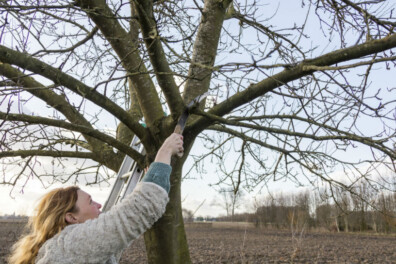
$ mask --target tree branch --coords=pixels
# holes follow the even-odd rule
[[[49,65],[26,54],[8,48],[0,45],[0,62],[12,64],[40,75],[52,80],[55,84],[59,84],[65,87],[98,105],[110,112],[122,122],[126,124],[143,142],[146,138],[147,134],[145,129],[127,112],[109,99],[83,83],[61,71],[60,70]]]
[[[240,22],[245,23],[256,29],[269,37],[275,44],[275,45],[279,45],[279,41],[276,40],[276,38],[282,39],[288,43],[289,43],[291,47],[295,49],[305,58],[305,53],[294,43],[290,40],[284,36],[273,31],[270,28],[263,25],[259,23],[258,22],[248,18],[237,11],[236,11],[231,14],[231,17],[233,17],[239,20]]]
[[[324,66],[308,65],[303,67],[303,70],[308,71],[312,70],[317,71],[324,71],[331,70],[331,71],[347,69],[354,68],[361,66],[367,65],[371,65],[375,63],[390,61],[394,61],[396,60],[396,56],[391,56],[393,57],[386,57],[378,59],[373,59],[356,63],[346,65],[338,66]]]
[[[258,83],[250,85],[247,89],[236,94],[219,104],[213,107],[208,113],[218,116],[222,116],[229,113],[233,110],[291,81],[296,80],[304,76],[312,74],[315,70],[307,68],[312,66],[319,67],[331,65],[377,53],[396,47],[396,33],[387,37],[378,40],[374,40],[358,45],[347,48],[334,51],[318,57],[314,59],[305,60],[298,64],[293,68],[289,68],[266,79]],[[197,135],[215,121],[205,117],[201,117],[194,121],[184,129],[193,135]]]
[[[16,114],[6,113],[0,112],[0,120],[16,121],[25,122],[29,124],[40,124],[63,128],[73,131],[79,132],[102,141],[106,143],[124,153],[128,155],[143,167],[144,163],[144,157],[137,151],[127,145],[120,142],[112,137],[86,126],[70,123],[61,120],[57,120],[41,117],[27,115],[21,114]],[[106,163],[103,159],[100,163]],[[99,153],[95,154],[99,156]]]
[[[326,129],[333,132],[345,135],[346,136],[354,137],[357,135],[338,129],[339,128],[329,126],[324,123],[319,123],[312,119],[303,118],[295,115],[261,115],[263,116],[245,117],[237,117],[235,118],[233,117],[229,119],[224,119],[227,121],[235,122],[235,124],[237,124],[242,120],[249,120],[270,119],[284,119],[297,120]],[[379,143],[383,143],[387,140],[381,139],[383,140],[372,140]],[[371,138],[369,137],[362,137],[362,139],[366,138],[371,140]],[[215,116],[214,118],[218,118],[220,117]],[[210,118],[213,118],[211,115],[210,114]],[[203,113],[204,116],[207,113]],[[220,119],[224,120],[223,118]]]
[[[247,137],[244,133],[239,132],[235,130],[233,130],[224,126],[217,125],[213,125],[208,128],[210,130],[211,130],[228,133],[229,134],[240,138],[245,140],[249,140],[251,142],[259,145],[268,149],[270,149],[284,154],[288,154],[291,152],[287,150],[286,149],[277,147],[266,143],[251,137]]]
[[[134,85],[142,112],[145,118],[145,122],[149,128],[154,127],[154,123],[163,117],[163,111],[162,106],[154,85],[148,74],[133,74],[136,73],[147,72],[147,70],[141,57],[140,57],[138,48],[133,42],[131,38],[119,23],[113,12],[108,6],[104,0],[79,0],[74,3],[81,7],[99,28],[119,57],[124,68],[130,73],[131,73],[130,78]]]
[[[47,104],[60,112],[72,123],[78,124],[92,129],[91,123],[86,120],[82,114],[81,114],[72,106],[67,101],[64,96],[59,95],[47,88],[42,84],[38,82],[33,78],[26,75],[8,64],[0,63],[0,74],[8,78],[17,85],[23,86],[21,87],[25,90],[47,103]],[[99,154],[103,152],[105,148],[103,142],[90,138],[89,136],[85,136],[87,142],[91,145],[92,151]]]
[[[23,158],[33,156],[44,156],[51,157],[76,158],[91,159],[96,161],[100,164],[100,160],[96,160],[97,156],[93,153],[89,152],[67,151],[58,151],[36,150],[16,150],[14,151],[6,151],[0,152],[0,158],[9,157],[15,157],[19,156]]]
[[[184,105],[178,88],[173,77],[172,71],[170,68],[162,46],[157,28],[157,26],[152,9],[152,1],[138,0],[135,3],[136,8],[139,18],[140,27],[142,32],[150,60],[155,72],[159,84],[166,98],[170,111],[178,117],[183,109]]]
[[[369,137],[363,137],[353,134],[336,129],[331,129],[331,131],[345,135],[337,135],[319,136],[312,134],[303,133],[289,130],[253,125],[247,123],[237,122],[232,120],[228,120],[223,118],[212,115],[200,112],[211,119],[225,124],[253,129],[257,131],[265,131],[271,133],[282,135],[286,135],[293,136],[301,138],[308,138],[316,141],[339,140],[349,140],[361,143],[374,148],[383,152],[389,156],[392,160],[396,160],[396,153],[392,149],[386,148],[383,144],[384,140],[373,140]],[[316,123],[319,126],[324,128],[328,126],[323,126]],[[313,121],[310,123],[314,123]]]
[[[304,154],[319,155],[343,164],[348,164],[354,166],[355,164],[339,160],[335,158],[324,153],[307,151],[303,151],[299,149],[290,150],[286,150],[285,148],[274,146],[261,141],[256,138],[248,136],[244,133],[234,130],[228,128],[223,126],[217,125],[213,125],[208,128],[210,130],[226,133],[233,136],[240,138],[245,141],[248,141],[258,145],[281,153],[280,157],[277,161],[275,167],[273,171],[267,174],[268,175],[272,174],[273,175],[279,174],[278,168],[280,160],[283,157],[285,157],[285,161],[286,171],[285,176],[289,177],[293,176],[289,170],[288,172],[287,166],[289,162],[286,159],[286,157],[290,157],[295,163],[306,169],[313,174],[317,176],[326,182],[330,184],[334,183],[343,187],[347,189],[347,186],[341,182],[333,179],[330,177],[326,177],[326,164],[321,163],[317,164],[311,163],[304,158]],[[293,154],[299,154],[300,158],[294,156]],[[265,164],[260,164],[266,168]],[[322,167],[322,172],[320,172],[320,167]],[[361,162],[367,162],[366,160]],[[262,161],[257,161],[260,163]]]
[[[33,57],[38,54],[43,53],[63,53],[73,51],[80,46],[84,44],[88,41],[93,38],[93,37],[98,31],[98,27],[94,27],[91,32],[89,32],[85,38],[68,48],[63,49],[45,50],[40,50],[31,55],[33,56]]]
[[[365,17],[366,17],[374,22],[379,25],[380,25],[389,31],[392,31],[396,25],[396,23],[394,22],[387,21],[381,20],[376,17],[372,15],[366,10],[360,7],[356,4],[348,0],[340,0],[343,2],[347,5],[352,7],[354,9],[361,13]],[[391,27],[387,27],[384,25],[387,25]]]
[[[207,91],[208,91],[210,83],[212,71],[211,69],[215,61],[221,31],[225,15],[226,10],[232,1],[228,0],[221,1],[213,0],[207,0],[204,7],[196,39],[194,44],[192,60],[188,74],[189,78],[186,83],[183,98],[184,102],[189,102],[197,96]],[[199,64],[204,65],[208,67],[200,67]]]

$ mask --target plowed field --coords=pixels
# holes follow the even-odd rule
[[[313,232],[293,234],[289,231],[263,230],[253,228],[207,227],[191,227],[187,225],[186,229],[192,263],[382,263],[396,263],[396,236],[392,235],[328,233],[317,233]],[[143,239],[138,239],[123,255],[120,264],[135,263],[146,263],[144,243]]]
[[[305,232],[293,234],[289,231],[267,230],[258,229],[247,226],[222,225],[218,223],[214,225],[187,225],[186,229],[192,263],[396,263],[396,235],[328,233]],[[16,240],[23,229],[23,223],[17,222],[8,222],[0,221],[0,263],[4,263],[10,247]],[[124,253],[119,264],[134,263],[146,263],[146,256],[143,239],[139,238]]]

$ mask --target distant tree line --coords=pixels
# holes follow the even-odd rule
[[[257,227],[300,230],[305,229],[318,229],[341,232],[368,231],[381,232],[385,233],[396,232],[396,193],[388,190],[369,185],[366,181],[354,186],[352,189],[344,190],[340,188],[324,189],[313,192],[304,191],[292,194],[278,194],[275,196],[268,196],[255,202],[254,209],[254,213],[230,214],[215,219],[218,221],[246,221],[255,223]],[[193,215],[189,214],[189,220],[193,220]]]
[[[27,220],[28,218],[28,216],[24,215],[17,215],[14,213],[10,215],[9,214],[1,215],[0,214],[0,219],[12,220],[16,219]]]

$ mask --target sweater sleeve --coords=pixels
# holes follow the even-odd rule
[[[169,194],[170,188],[170,181],[169,176],[170,174],[172,169],[170,165],[164,163],[158,162],[153,162],[145,175],[142,180],[144,182],[152,182],[157,184],[164,188]]]
[[[162,215],[165,211],[166,205],[169,199],[166,190],[155,183],[151,182],[142,182],[137,184],[136,189],[120,203],[114,206],[107,212],[101,214],[98,218],[87,221],[81,224],[76,224],[68,226],[59,234],[46,242],[40,250],[36,263],[40,264],[49,263],[104,263],[114,254],[128,246],[130,242],[138,237],[154,224]]]

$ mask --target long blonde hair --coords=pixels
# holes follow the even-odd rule
[[[76,206],[78,186],[70,186],[72,187],[60,188],[51,191],[42,197],[36,208],[34,216],[31,217],[27,225],[28,233],[13,245],[11,254],[9,258],[9,264],[29,264],[34,263],[40,248],[44,243],[46,241],[62,231],[68,224],[65,218],[67,212],[77,213],[78,209]]]

